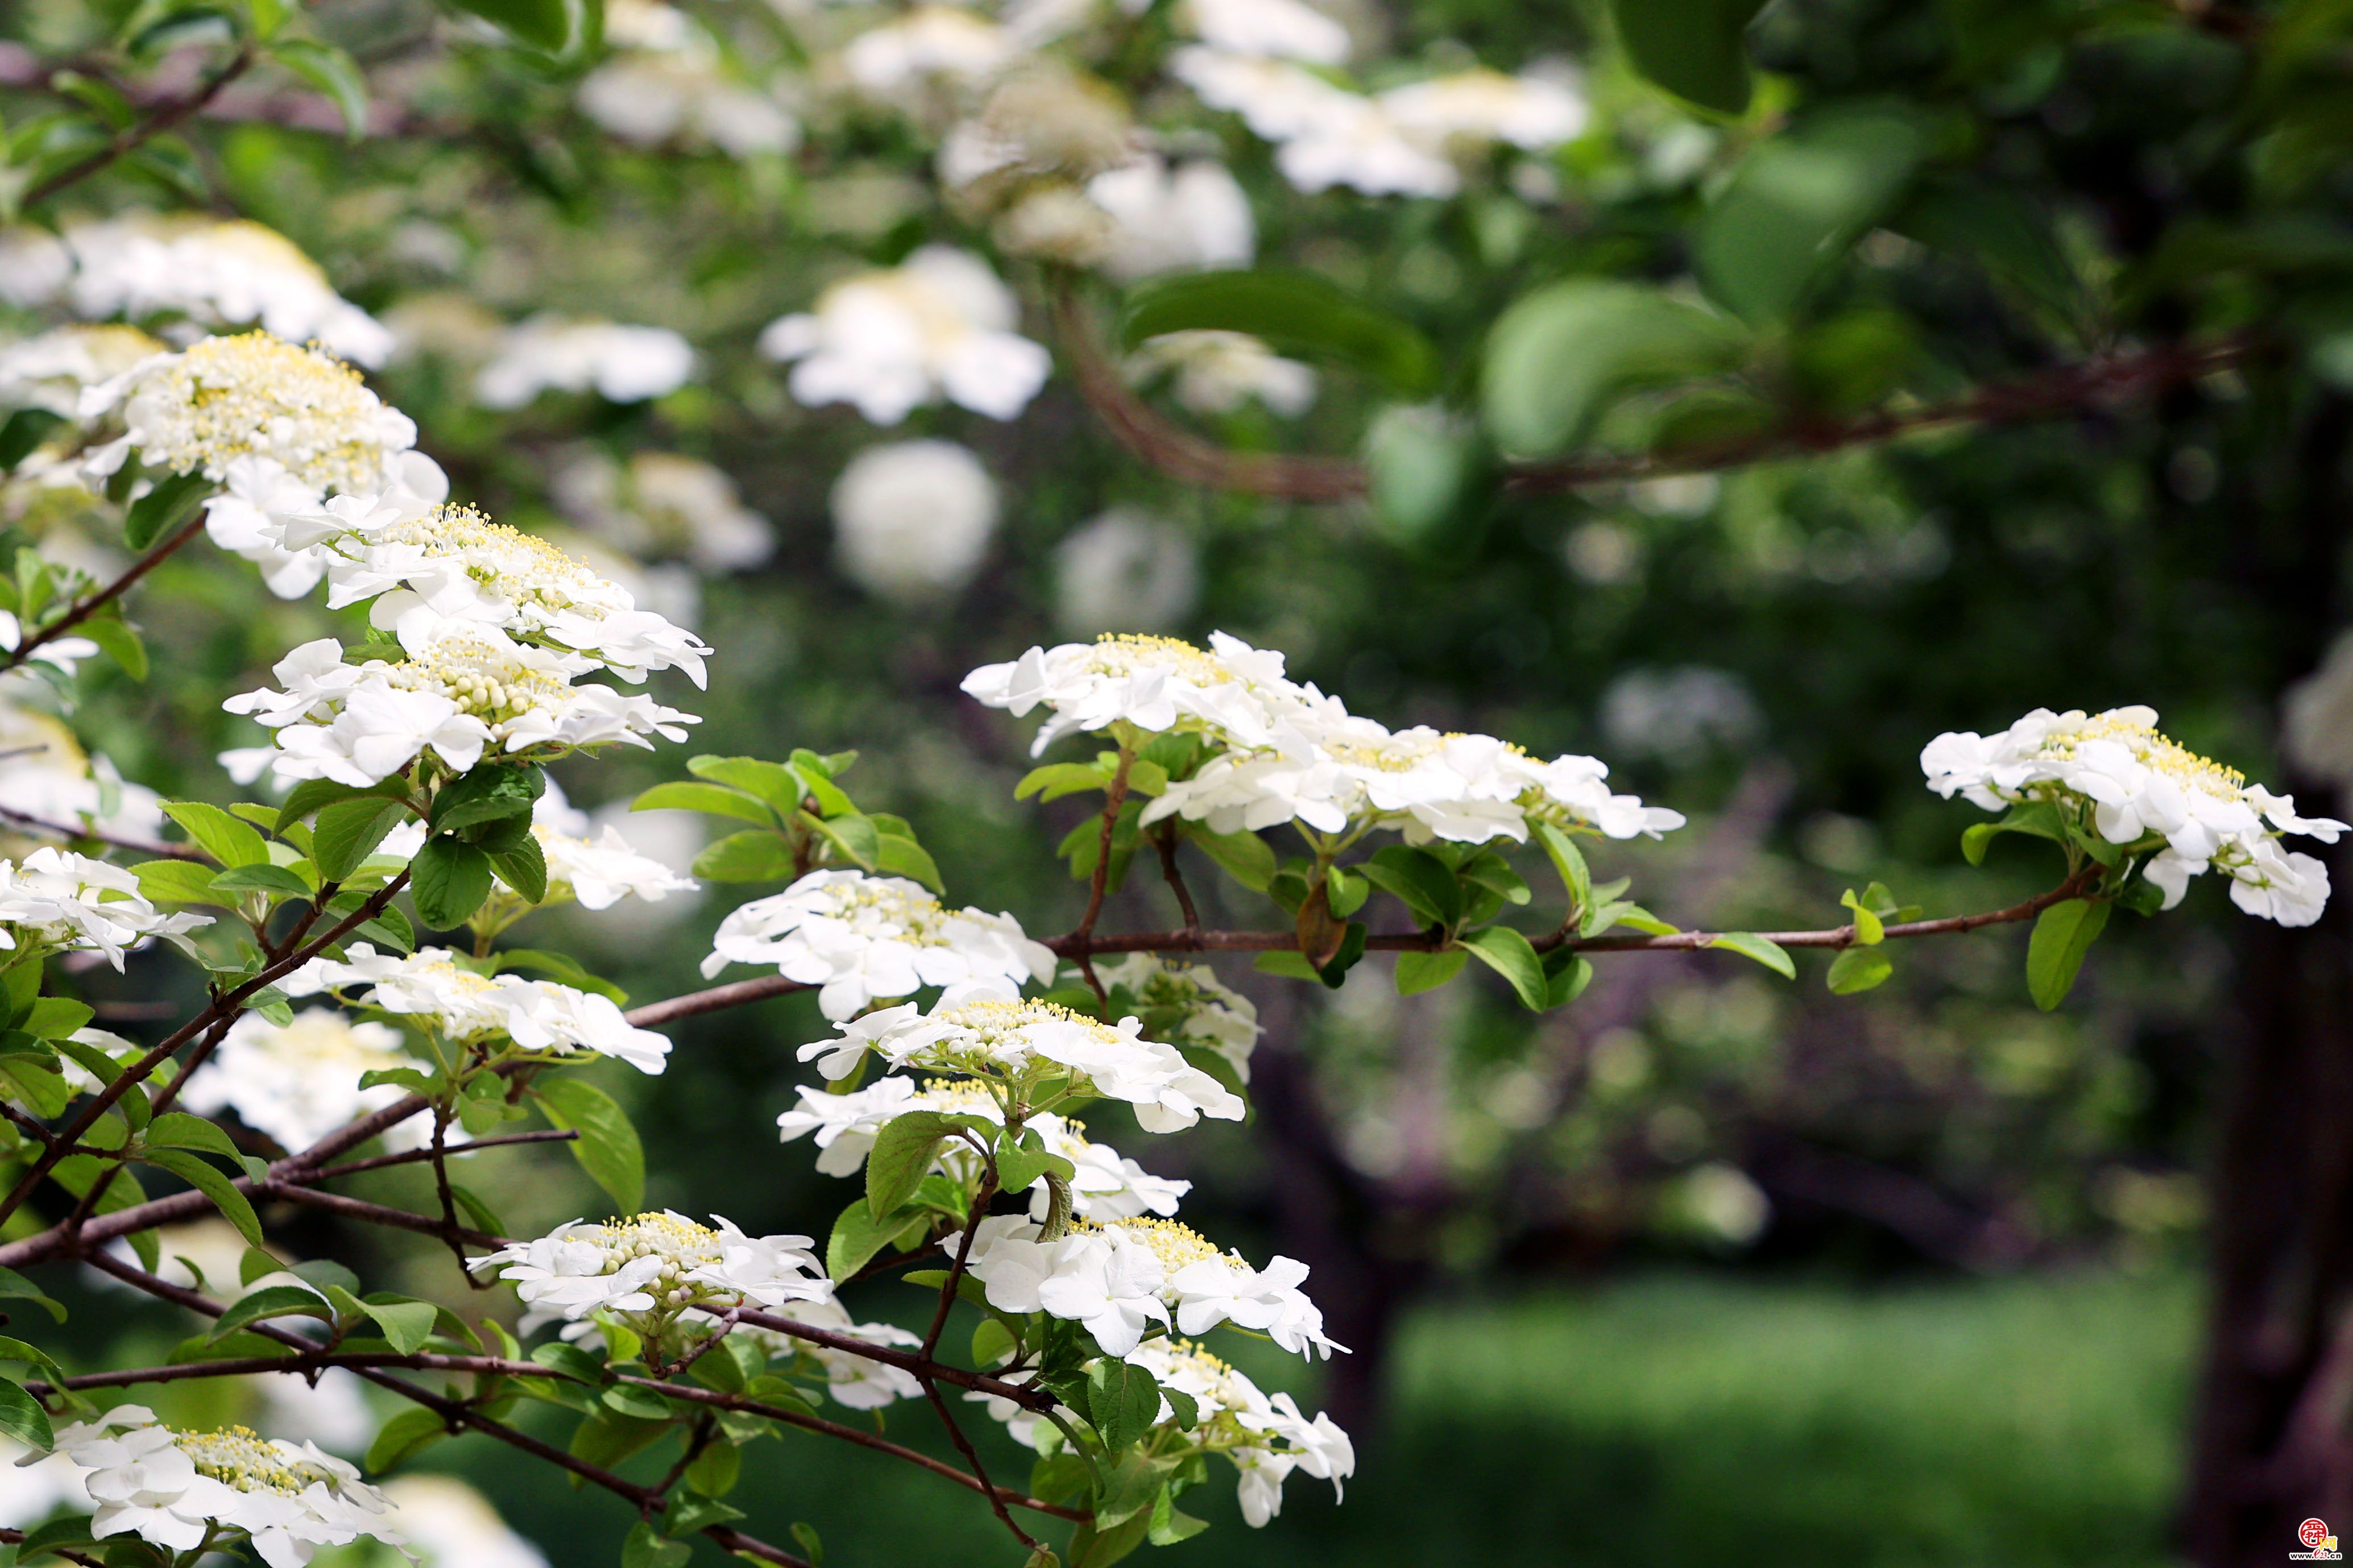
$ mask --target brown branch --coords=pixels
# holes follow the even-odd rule
[[[52,1548],[55,1554],[69,1562],[90,1568],[104,1568],[102,1562],[74,1550]],[[18,1529],[0,1527],[0,1543],[17,1545],[26,1539],[27,1532]]]
[[[311,1181],[335,1179],[375,1170],[424,1162],[433,1156],[430,1148],[422,1147],[413,1150],[360,1160],[312,1171],[307,1178]],[[546,1129],[480,1139],[448,1147],[446,1152],[452,1156],[513,1145],[577,1141],[579,1134],[575,1129]]]
[[[1199,916],[1181,872],[1176,855],[1176,837],[1172,824],[1168,831],[1155,831],[1153,837],[1165,880],[1170,888],[1178,905],[1187,931],[1197,932],[1201,929]]]
[[[1029,1534],[1015,1521],[998,1489],[990,1482],[983,1462],[930,1375],[917,1374],[927,1399],[944,1424],[955,1447],[964,1456],[981,1491],[987,1499],[995,1514],[1022,1545],[1034,1552],[1042,1549],[1039,1542]]]
[[[206,517],[201,511],[153,547],[111,584],[73,605],[64,615],[26,637],[0,662],[0,672],[18,668],[43,647],[87,620],[95,613],[115,600],[201,531]]]
[[[996,1378],[943,1364],[934,1364],[912,1352],[874,1344],[853,1336],[815,1327],[769,1312],[744,1309],[737,1311],[741,1321],[754,1326],[766,1328],[803,1341],[900,1368],[920,1378],[927,1375],[961,1388],[1005,1398],[1026,1409],[1043,1410],[1053,1406],[1053,1397],[1043,1390],[1009,1384]]]
[[[969,1206],[967,1220],[947,1278],[942,1287],[934,1314],[921,1346],[920,1356],[927,1362],[933,1359],[965,1274],[980,1220],[997,1190],[994,1162],[985,1147],[979,1152],[987,1164],[981,1175],[980,1184]]]
[[[322,93],[246,82],[223,89],[196,111],[202,119],[233,122],[262,122],[339,137],[349,132],[339,104]],[[96,60],[47,63],[19,45],[0,40],[0,87],[52,89],[55,79],[65,71],[103,77],[130,101],[142,108],[171,100],[181,89],[176,84],[158,79],[142,83],[116,79]],[[363,135],[378,138],[411,136],[456,141],[475,137],[477,128],[457,120],[428,117],[401,103],[371,94]]]
[[[186,94],[158,102],[145,118],[117,132],[105,146],[89,157],[37,184],[21,197],[20,207],[28,208],[101,170],[205,109],[233,80],[253,65],[255,55],[250,44],[240,48],[227,65]]]
[[[731,1008],[811,988],[804,984],[787,980],[777,974],[734,982],[640,1006],[625,1014],[628,1022],[638,1027],[652,1027],[684,1017]]]
[[[1134,753],[1126,743],[1122,744],[1102,812],[1096,859],[1091,878],[1089,900],[1078,925],[1067,940],[1075,943],[1072,952],[1086,980],[1100,1003],[1108,995],[1092,965],[1089,941],[1103,904],[1107,889],[1113,844],[1119,817],[1128,793]]]
[[[40,832],[62,837],[91,841],[152,857],[204,862],[207,858],[193,847],[138,837],[99,831],[90,827],[58,822],[0,805],[0,818]]]
[[[1942,426],[2021,423],[2070,413],[2136,395],[2153,393],[2237,363],[2255,351],[2254,338],[2241,333],[2201,343],[2170,343],[2108,354],[2037,373],[1989,382],[1950,400],[1877,409],[1848,419],[1800,416],[1751,435],[1633,453],[1601,453],[1504,465],[1503,482],[1514,490],[1539,492],[1717,470],[1878,443]],[[1348,500],[1368,493],[1369,479],[1361,463],[1330,457],[1236,452],[1177,426],[1135,393],[1110,362],[1073,289],[1066,281],[1056,288],[1050,305],[1060,344],[1086,402],[1113,435],[1135,456],[1181,482],[1314,503]]]

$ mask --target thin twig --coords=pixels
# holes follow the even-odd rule
[[[448,1156],[470,1154],[491,1149],[522,1144],[573,1142],[581,1136],[576,1129],[544,1129],[475,1140],[448,1147],[446,1152]],[[419,1148],[317,1169],[309,1175],[311,1182],[336,1179],[375,1170],[424,1162],[433,1156],[430,1148]]]
[[[1176,899],[1187,932],[1198,932],[1201,929],[1199,917],[1179,867],[1176,853],[1176,837],[1172,828],[1155,831],[1152,835],[1165,879]]]
[[[968,1217],[946,1280],[943,1284],[934,1314],[921,1347],[920,1354],[926,1363],[933,1359],[965,1276],[979,1223],[997,1190],[993,1163],[983,1171],[979,1186],[968,1210]]]
[[[161,103],[147,117],[120,131],[99,152],[36,184],[20,198],[20,208],[29,208],[104,168],[205,109],[225,87],[252,66],[256,56],[250,45],[244,47],[223,68],[186,95]]]
[[[97,830],[91,827],[54,821],[0,804],[0,817],[37,831],[66,838],[91,841],[150,857],[203,862],[208,858],[193,847],[128,835]]]
[[[1076,944],[1072,953],[1099,1002],[1108,999],[1106,992],[1093,967],[1088,942],[1104,901],[1108,883],[1112,848],[1118,820],[1127,795],[1134,752],[1123,742],[1113,778],[1107,787],[1095,861],[1091,879],[1089,900],[1080,921],[1070,939]]]
[[[997,1518],[1022,1545],[1036,1552],[1042,1544],[1020,1527],[989,1478],[984,1465],[931,1376],[917,1374],[924,1394],[944,1426],[955,1446],[966,1460],[978,1485]]]

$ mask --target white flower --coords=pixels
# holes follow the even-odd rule
[[[492,359],[479,372],[473,395],[482,405],[495,409],[521,408],[548,389],[574,394],[591,390],[614,404],[656,400],[678,389],[693,375],[695,354],[684,337],[670,330],[542,314],[509,329]]]
[[[979,983],[950,989],[927,1016],[910,1004],[886,1008],[839,1025],[840,1037],[803,1046],[799,1059],[818,1061],[828,1079],[846,1078],[867,1049],[876,1050],[895,1067],[1016,1078],[1042,1062],[1071,1069],[1086,1091],[1131,1103],[1141,1126],[1153,1132],[1181,1131],[1203,1116],[1239,1121],[1245,1111],[1241,1100],[1208,1074],[1191,1067],[1173,1047],[1141,1038],[1139,1019],[1128,1017],[1114,1027],[1049,1003],[1016,1000],[1006,988]]]
[[[329,1133],[401,1098],[406,1091],[393,1083],[363,1089],[359,1080],[368,1071],[417,1065],[406,1054],[400,1031],[380,1023],[357,1022],[329,1009],[313,1007],[298,1014],[290,1025],[277,1026],[255,1013],[240,1016],[214,1053],[189,1079],[183,1098],[187,1109],[204,1116],[232,1109],[243,1122],[290,1152],[305,1149]],[[417,1148],[428,1134],[427,1122],[418,1118],[386,1132],[387,1149]]]
[[[1947,733],[1924,747],[1921,761],[1930,788],[1948,799],[1957,795],[1989,811],[2028,801],[2051,802],[2112,845],[2163,844],[2143,873],[2164,893],[2163,907],[2171,909],[2184,894],[2189,878],[2212,868],[2232,879],[2232,900],[2244,911],[2287,925],[2306,925],[2318,919],[2329,892],[2327,868],[2316,858],[2280,849],[2279,836],[2294,833],[2334,844],[2348,824],[2298,814],[2293,799],[2248,784],[2240,773],[2189,752],[2157,731],[2155,710],[2136,705],[2094,715],[2037,710],[1999,734]]]
[[[1197,554],[1190,538],[1180,529],[1140,509],[1120,507],[1103,513],[1063,540],[1055,552],[1057,621],[1068,631],[1083,635],[1109,630],[1157,631],[1181,620],[1192,607],[1201,584]]]
[[[134,448],[153,467],[225,479],[233,459],[248,456],[268,458],[319,492],[375,493],[395,480],[396,458],[415,445],[416,429],[406,416],[381,403],[349,366],[318,350],[298,347],[258,331],[237,336],[206,338],[180,353],[153,355],[110,381],[84,390],[78,411],[84,419],[119,413],[125,435],[91,454],[85,467],[94,475],[111,474]]]
[[[608,26],[606,37],[617,52],[581,81],[576,97],[582,111],[615,136],[639,145],[657,145],[675,141],[692,146],[712,145],[738,159],[759,153],[787,153],[799,144],[800,127],[790,110],[773,95],[733,79],[724,70],[713,38],[682,13],[665,5],[645,5],[616,13],[622,16],[659,16],[661,24],[617,36]]]
[[[353,1372],[343,1367],[330,1367],[311,1375],[294,1373],[265,1373],[257,1379],[263,1412],[259,1420],[269,1436],[297,1443],[314,1443],[331,1452],[350,1455],[365,1453],[380,1425],[367,1400],[362,1380]]]
[[[810,871],[781,893],[741,906],[723,921],[702,969],[707,978],[733,963],[774,963],[784,977],[820,988],[819,1005],[827,1018],[840,1022],[878,1001],[903,997],[924,986],[950,986],[978,979],[1050,982],[1057,965],[1053,952],[1027,938],[1015,917],[971,909],[951,912],[913,881],[848,870]]]
[[[549,1568],[548,1560],[539,1549],[510,1529],[482,1495],[461,1480],[445,1475],[412,1474],[395,1478],[382,1489],[391,1506],[390,1519],[428,1568]]]
[[[369,367],[382,363],[391,349],[391,335],[381,323],[338,295],[316,264],[284,237],[251,220],[160,222],[141,213],[68,227],[63,237],[74,267],[67,294],[73,311],[86,319],[178,315],[204,327],[256,326],[289,342],[317,342],[330,353]]]
[[[1268,1396],[1245,1375],[1188,1341],[1153,1341],[1145,1343],[1127,1359],[1151,1372],[1163,1388],[1186,1394],[1194,1400],[1198,1417],[1192,1441],[1203,1450],[1224,1453],[1237,1468],[1239,1498],[1248,1523],[1261,1527],[1280,1510],[1282,1483],[1295,1468],[1338,1484],[1355,1471],[1355,1455],[1345,1433],[1322,1413],[1308,1421],[1288,1393]]]
[[[1232,55],[1294,59],[1318,65],[1337,66],[1346,59],[1351,48],[1347,30],[1337,20],[1299,0],[1184,0],[1183,23],[1208,47]]]
[[[1018,333],[1018,301],[977,256],[945,246],[926,246],[894,268],[862,273],[826,289],[812,312],[788,315],[771,323],[760,336],[761,352],[773,360],[797,363],[787,384],[794,398],[808,405],[849,401],[872,423],[895,426],[914,407],[945,399],[998,420],[1012,419],[1038,394],[1051,370],[1046,349]]]
[[[375,529],[412,521],[445,502],[448,492],[448,477],[431,458],[412,450],[397,453],[387,461],[385,489],[364,495],[343,495],[330,500],[270,458],[249,454],[232,459],[226,468],[226,489],[205,501],[206,533],[215,544],[258,565],[274,594],[290,599],[307,594],[325,574],[331,557],[316,545],[353,528]]]
[[[1097,174],[1086,184],[1086,196],[1113,220],[1099,264],[1113,279],[1127,282],[1171,271],[1249,267],[1255,254],[1255,226],[1247,195],[1224,164],[1204,160],[1187,162],[1172,170],[1156,155],[1145,154],[1129,164]]]
[[[81,390],[110,381],[158,353],[166,352],[164,344],[135,328],[117,325],[70,325],[0,346],[0,408],[40,407],[69,420],[77,417]]]
[[[546,863],[551,899],[562,889],[586,909],[602,911],[627,897],[659,903],[673,893],[697,891],[700,886],[691,878],[681,876],[661,862],[635,849],[613,825],[607,824],[596,838],[563,835],[543,826],[533,827]]]
[[[180,942],[185,932],[212,923],[211,917],[185,913],[162,915],[139,890],[138,878],[127,869],[51,847],[42,847],[15,864],[0,859],[0,948],[14,951],[28,944],[48,950],[88,948],[100,952],[119,973],[126,952],[156,936]]]
[[[965,695],[1019,717],[1042,705],[1051,715],[1033,744],[1033,756],[1067,733],[1099,731],[1121,722],[1145,731],[1191,731],[1229,745],[1271,744],[1279,724],[1295,702],[1295,689],[1283,679],[1282,654],[1254,648],[1236,638],[1216,632],[1208,652],[1172,637],[1108,634],[1093,643],[1032,648],[1015,661],[976,668],[961,684]]]
[[[0,1438],[0,1520],[11,1528],[29,1531],[62,1510],[89,1514],[96,1506],[84,1487],[80,1469],[60,1453],[34,1451],[14,1438]]]
[[[554,488],[560,505],[581,527],[617,549],[639,559],[682,557],[698,571],[712,574],[746,569],[765,563],[774,551],[774,531],[768,518],[744,506],[735,482],[721,470],[691,458],[666,452],[632,453],[625,468],[594,452],[556,474]]]
[[[722,1310],[737,1306],[777,1307],[789,1300],[829,1300],[832,1292],[803,1236],[749,1237],[721,1216],[712,1229],[666,1210],[613,1223],[572,1222],[538,1239],[511,1246],[470,1261],[472,1270],[498,1269],[525,1304],[577,1322],[603,1310],[624,1315],[642,1332],[658,1336],[690,1310]]]
[[[72,676],[80,661],[96,656],[100,650],[97,643],[88,638],[58,636],[44,642],[29,656],[34,661],[49,665],[69,677]],[[21,622],[14,612],[0,609],[0,648],[14,653],[25,639]]]
[[[1229,415],[1251,398],[1288,418],[1302,415],[1314,402],[1319,384],[1315,372],[1308,365],[1276,355],[1261,340],[1245,333],[1205,329],[1159,334],[1143,342],[1126,363],[1129,378],[1142,384],[1165,374],[1173,374],[1175,397],[1187,408],[1204,415]]]
[[[1409,133],[1375,100],[1333,84],[1290,62],[1223,52],[1202,46],[1188,46],[1175,52],[1169,68],[1210,107],[1238,112],[1254,133],[1278,145],[1277,166],[1294,187],[1310,194],[1345,184],[1367,195],[1452,195],[1461,186],[1461,175],[1452,162]]]
[[[1124,988],[1138,1006],[1156,1015],[1173,1015],[1168,1035],[1171,1041],[1200,1046],[1216,1053],[1232,1066],[1240,1081],[1250,1081],[1250,1059],[1263,1031],[1252,1001],[1224,984],[1207,965],[1173,963],[1149,953],[1133,953],[1116,963],[1097,964],[1098,976],[1108,989]]]
[[[122,781],[108,758],[87,756],[70,730],[57,719],[0,700],[0,805],[44,821],[66,825],[87,824],[100,832],[129,837],[154,837],[164,822],[159,798],[152,789]],[[0,822],[0,832],[25,832],[23,826]]]
[[[812,1358],[825,1372],[828,1397],[847,1408],[868,1411],[922,1394],[922,1384],[905,1370],[849,1352],[816,1345],[769,1331],[752,1329],[776,1354],[789,1351]],[[795,1304],[791,1315],[796,1321],[883,1346],[918,1350],[923,1337],[887,1322],[859,1322],[830,1294]]]
[[[997,489],[974,453],[954,442],[930,439],[878,445],[862,451],[847,466],[830,494],[838,558],[849,576],[882,597],[915,605],[955,592],[971,580],[986,553],[997,519]]]
[[[86,1473],[81,1479],[96,1506],[91,1530],[100,1540],[128,1533],[175,1552],[193,1551],[215,1527],[244,1533],[268,1568],[302,1568],[322,1545],[344,1545],[364,1536],[398,1546],[403,1539],[381,1516],[387,1507],[383,1493],[361,1481],[356,1468],[311,1445],[268,1440],[238,1426],[210,1432],[178,1431],[162,1425],[144,1406],[118,1406],[93,1422],[73,1424],[58,1430],[58,1451]]]
[[[867,97],[912,112],[923,110],[938,87],[967,85],[991,75],[1012,58],[1015,46],[999,26],[964,9],[944,5],[922,5],[897,20],[860,32],[840,54],[840,66],[851,83]]]
[[[425,948],[408,955],[379,954],[370,942],[353,942],[343,961],[316,957],[283,978],[279,988],[296,998],[331,991],[341,994],[369,988],[357,1004],[427,1021],[452,1042],[474,1042],[503,1035],[523,1050],[564,1055],[586,1050],[614,1057],[651,1075],[662,1072],[670,1044],[664,1036],[631,1026],[610,998],[550,982],[525,979],[511,973],[485,974],[465,964],[448,949]]]
[[[1389,89],[1376,100],[1390,122],[1422,142],[1449,150],[1480,150],[1497,142],[1533,151],[1545,151],[1574,139],[1583,132],[1589,115],[1584,99],[1559,81],[1534,76],[1513,77],[1491,69],[1474,68]]]

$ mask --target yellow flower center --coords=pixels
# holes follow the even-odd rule
[[[189,1457],[198,1472],[242,1492],[265,1490],[297,1496],[314,1481],[330,1480],[330,1475],[316,1467],[291,1463],[285,1452],[248,1427],[234,1426],[209,1432],[174,1432],[174,1445]]]

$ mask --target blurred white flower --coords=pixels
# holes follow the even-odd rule
[[[1745,1247],[1758,1238],[1771,1219],[1772,1205],[1764,1191],[1737,1166],[1723,1162],[1710,1162],[1686,1173],[1672,1190],[1670,1199],[1672,1215],[1712,1240],[1734,1247]]]
[[[509,409],[523,406],[544,391],[594,392],[615,404],[659,399],[684,384],[695,372],[695,353],[683,336],[665,329],[542,314],[508,329],[493,358],[480,370],[474,385],[475,399],[488,408]]]
[[[399,1030],[380,1023],[355,1020],[331,1009],[311,1006],[280,1026],[255,1013],[240,1016],[215,1052],[190,1078],[183,1098],[188,1110],[206,1117],[231,1109],[247,1126],[269,1137],[289,1152],[301,1151],[339,1128],[402,1098],[407,1090],[390,1083],[362,1089],[359,1080],[369,1071],[416,1065]],[[385,1134],[388,1150],[419,1147],[429,1136],[429,1121],[415,1118]]]
[[[1194,543],[1182,530],[1142,509],[1124,507],[1108,510],[1064,539],[1055,549],[1056,623],[1068,634],[1082,636],[1105,631],[1163,631],[1182,621],[1198,599],[1201,578]]]
[[[2282,701],[2284,719],[2282,743],[2289,763],[2298,771],[2337,785],[2353,802],[2353,633],[2338,637],[2317,669],[2288,689]]]
[[[81,1470],[70,1459],[55,1453],[43,1456],[12,1437],[0,1437],[0,1527],[28,1531],[60,1511],[89,1513],[97,1506],[83,1485]],[[5,255],[0,255],[0,269],[5,269]]]
[[[672,6],[638,1],[607,11],[606,38],[616,53],[581,81],[576,97],[582,110],[617,138],[646,146],[678,141],[690,145],[710,144],[734,157],[790,152],[799,143],[799,125],[788,108],[773,95],[734,79],[723,68],[716,42],[696,21]]]
[[[454,291],[434,291],[406,296],[386,310],[384,320],[394,336],[393,363],[404,363],[421,358],[447,359],[465,364],[479,364],[498,353],[505,339],[506,326],[495,314],[469,296]]]
[[[923,440],[878,445],[860,453],[849,464],[831,492],[838,559],[848,575],[879,596],[912,604],[952,594],[970,581],[984,557],[997,521],[998,500],[996,485],[971,450],[948,440]]]
[[[392,1506],[391,1521],[428,1568],[549,1568],[548,1559],[538,1548],[507,1526],[486,1499],[465,1482],[446,1475],[413,1474],[394,1478],[382,1489]]]
[[[1581,135],[1590,115],[1583,96],[1561,81],[1539,76],[1510,76],[1492,69],[1475,68],[1391,89],[1376,99],[1389,121],[1406,133],[1435,147],[1477,152],[1499,142],[1530,151],[1547,150]]]
[[[364,1395],[362,1380],[347,1368],[331,1367],[318,1373],[315,1384],[301,1373],[265,1373],[257,1380],[264,1407],[259,1422],[267,1436],[298,1444],[311,1442],[331,1452],[350,1455],[364,1453],[375,1437],[378,1422]]]
[[[102,832],[152,837],[161,833],[164,819],[158,795],[144,786],[122,781],[106,758],[88,758],[70,730],[57,719],[0,701],[0,805],[51,824],[89,825]],[[21,826],[0,821],[0,834],[23,833]]]
[[[1697,761],[1713,746],[1736,751],[1756,739],[1762,718],[1745,683],[1735,674],[1705,667],[1694,666],[1671,668],[1633,668],[1614,677],[1601,699],[1601,728],[1613,751],[1658,756],[1680,764]]]
[[[1145,383],[1163,374],[1173,374],[1173,394],[1181,405],[1198,414],[1229,414],[1252,398],[1274,412],[1293,418],[1313,405],[1319,386],[1316,373],[1309,366],[1277,355],[1261,340],[1245,333],[1218,330],[1189,330],[1158,335],[1143,342],[1127,363],[1129,379]]]
[[[940,179],[972,210],[987,210],[1013,183],[1050,176],[1081,181],[1125,163],[1134,155],[1133,121],[1124,99],[1103,81],[1050,56],[1030,58],[994,84],[976,110],[954,127],[944,141],[936,164]]]
[[[1293,59],[1319,65],[1338,66],[1350,53],[1350,37],[1341,22],[1300,0],[1183,0],[1179,24],[1210,47],[1234,55]]]
[[[37,407],[70,420],[77,417],[81,390],[112,380],[155,353],[165,352],[165,345],[136,328],[118,325],[75,325],[62,327],[0,347],[0,408]]]
[[[1255,226],[1247,195],[1224,165],[1206,159],[1188,162],[1172,170],[1156,155],[1146,155],[1125,166],[1097,174],[1086,186],[1087,197],[1111,217],[1112,226],[1099,265],[1109,275],[1124,282],[1176,270],[1249,267],[1255,254]]]
[[[1042,346],[1018,334],[1018,301],[977,255],[932,245],[916,250],[901,267],[860,274],[825,290],[812,312],[789,314],[771,323],[760,336],[760,351],[774,360],[797,363],[787,384],[794,398],[808,405],[849,401],[871,423],[894,426],[913,408],[944,398],[1000,421],[1017,416],[1042,387],[1050,371],[1050,357]]]
[[[712,465],[681,455],[655,451],[633,452],[624,467],[600,452],[589,451],[555,474],[553,488],[558,505],[584,528],[614,548],[639,559],[681,557],[700,572],[716,574],[758,566],[774,552],[774,530],[767,518],[744,505],[735,480]]]
[[[1015,45],[1000,26],[966,10],[944,5],[921,5],[900,18],[860,33],[840,52],[839,68],[857,91],[870,99],[913,113],[925,110],[941,87],[961,88],[989,76],[1015,57]]]

